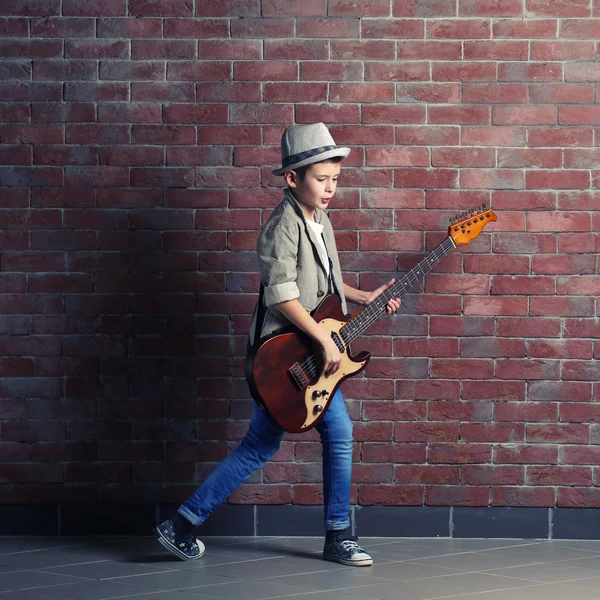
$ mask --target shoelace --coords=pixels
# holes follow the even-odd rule
[[[348,539],[337,540],[345,550],[353,550],[359,552],[365,552],[357,543],[357,538],[346,538]]]

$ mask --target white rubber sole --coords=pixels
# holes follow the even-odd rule
[[[367,566],[372,566],[373,562],[372,558],[360,560],[354,560],[341,558],[333,555],[329,555],[323,554],[323,559],[326,560],[339,563],[348,566],[354,566],[358,567]]]
[[[196,560],[200,558],[204,555],[205,551],[205,547],[203,543],[196,537],[196,541],[200,549],[200,553],[198,556],[192,557],[187,556],[165,538],[160,530],[156,527],[155,531],[157,535],[157,539],[163,547],[175,555],[182,560],[186,561],[189,560]]]

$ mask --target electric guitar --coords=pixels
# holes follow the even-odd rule
[[[498,220],[494,212],[483,205],[451,220],[447,238],[426,256],[411,270],[398,277],[397,281],[369,304],[350,316],[343,314],[339,297],[335,294],[327,295],[312,313],[312,317],[329,333],[342,354],[341,365],[337,372],[326,378],[322,375],[322,356],[319,346],[306,334],[294,327],[291,331],[275,333],[260,339],[254,344],[246,356],[245,371],[251,394],[260,407],[267,411],[282,428],[290,432],[304,432],[315,426],[324,416],[329,404],[342,381],[365,369],[371,354],[363,351],[355,356],[351,354],[350,344],[381,316],[386,313],[386,305],[390,299],[400,297],[424,276],[459,244],[467,244],[478,236],[488,222]]]

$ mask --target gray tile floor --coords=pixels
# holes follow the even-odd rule
[[[600,541],[532,540],[362,538],[361,543],[375,558],[373,567],[353,568],[323,561],[320,557],[321,538],[206,538],[207,553],[198,561],[182,562],[168,554],[150,537],[60,538],[0,537],[0,600],[104,600],[118,598],[137,600],[373,600],[600,600]]]

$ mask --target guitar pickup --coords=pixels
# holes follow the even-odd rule
[[[309,381],[308,377],[306,373],[300,364],[296,361],[288,370],[288,371],[299,390],[302,390],[309,386]]]

